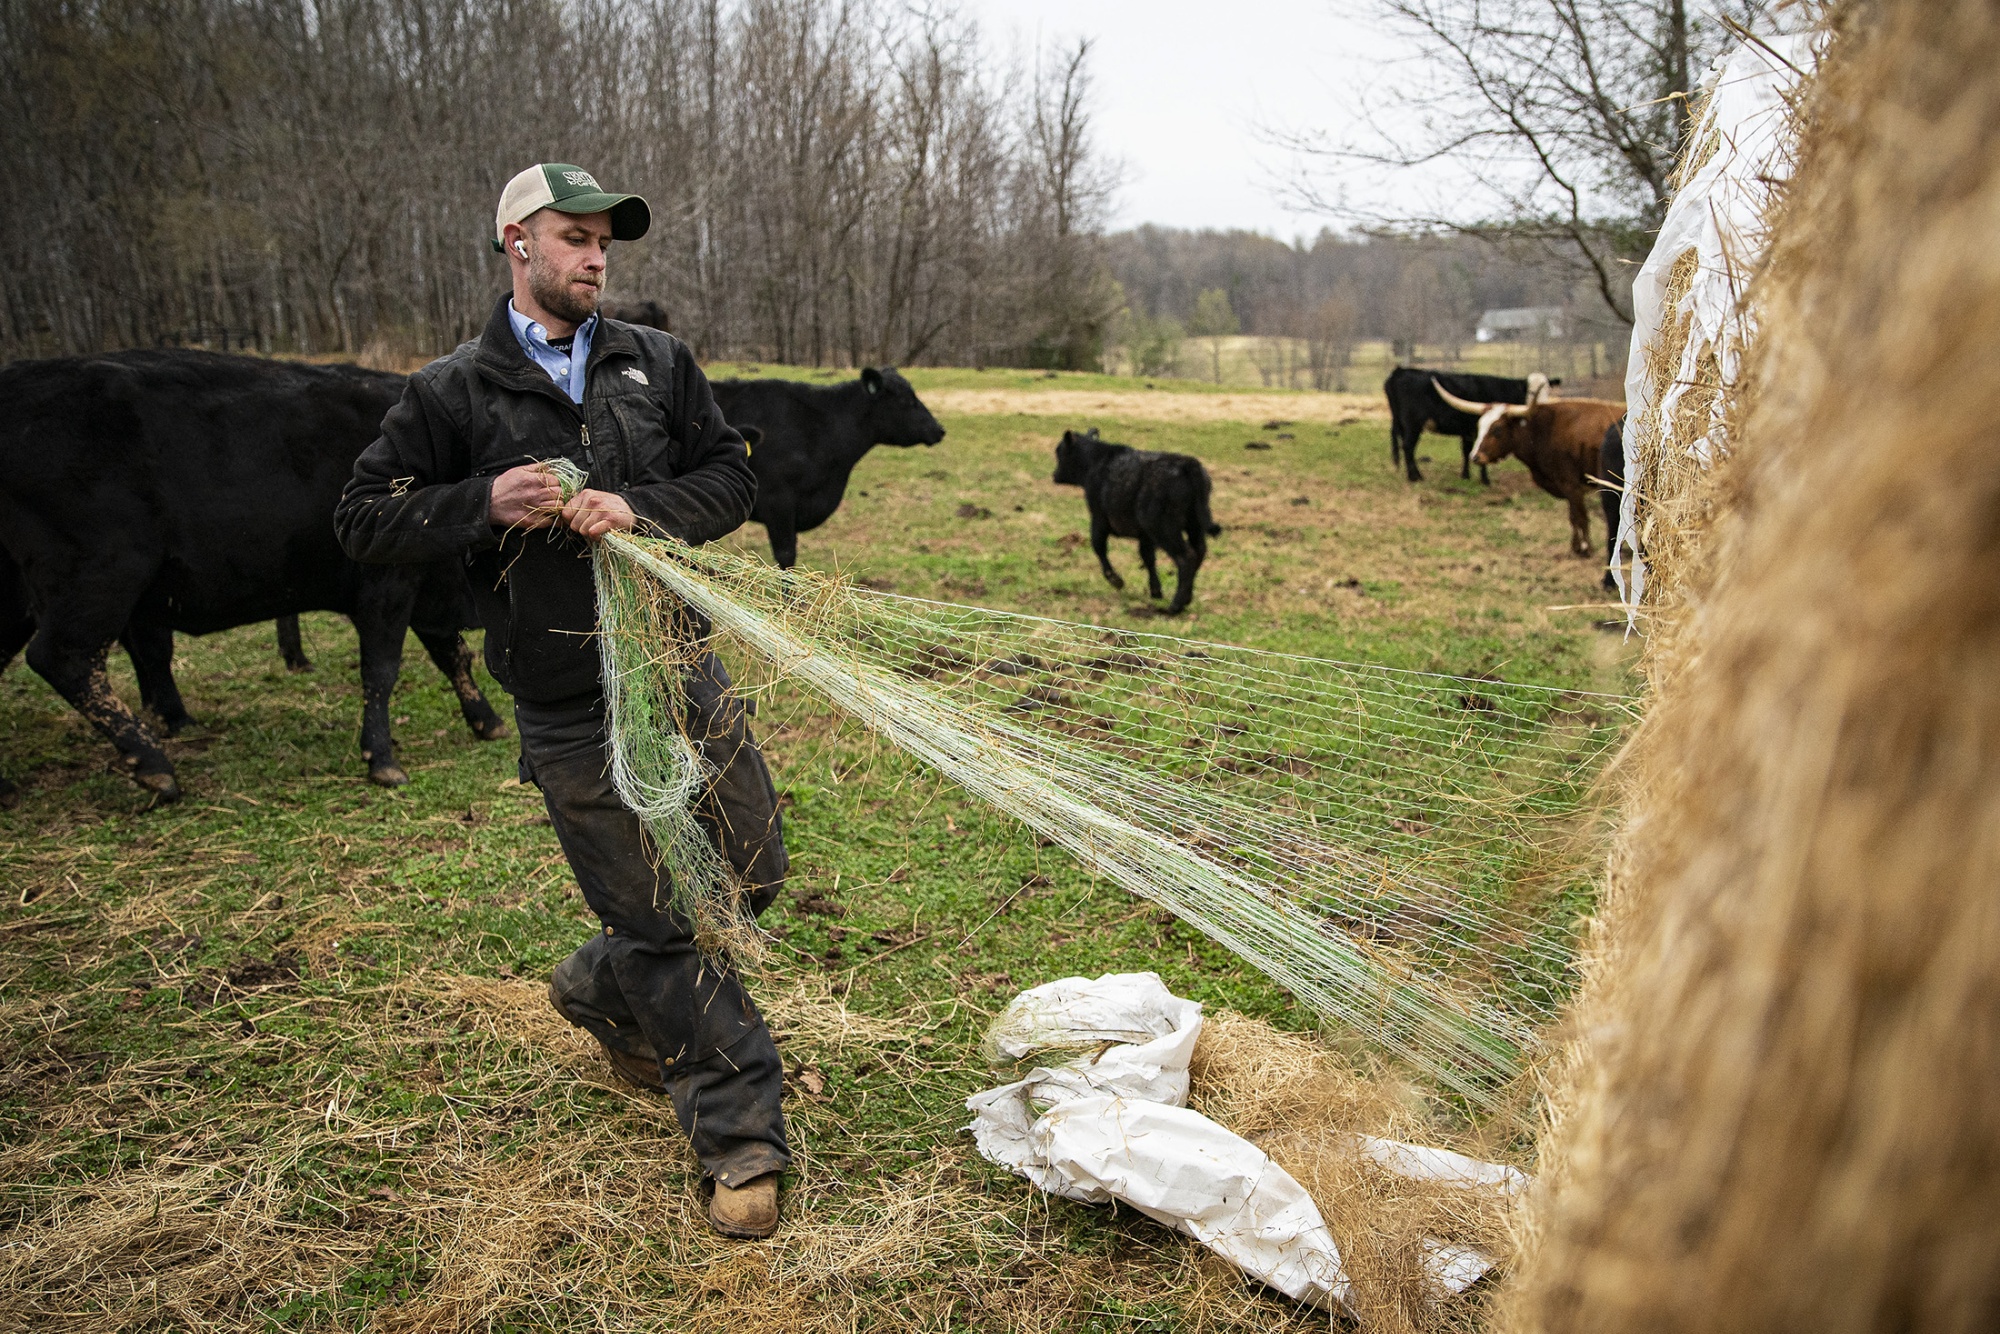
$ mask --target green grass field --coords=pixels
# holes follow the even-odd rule
[[[1234,334],[1219,339],[1187,338],[1181,348],[1175,376],[1155,379],[1179,392],[1294,391],[1311,386],[1304,339]],[[1455,348],[1421,344],[1406,364],[1517,377],[1536,370],[1564,379],[1573,396],[1602,394],[1622,399],[1623,362],[1608,345],[1467,341]],[[1058,379],[1063,386],[1130,388],[1138,381],[1124,371],[1127,364],[1113,349],[1105,359],[1113,374],[1066,372],[1058,374],[1009,368],[924,368],[910,373],[935,387],[971,387]],[[1373,396],[1390,370],[1400,362],[1386,340],[1365,340],[1354,344],[1343,378],[1348,391]],[[825,369],[774,369],[740,362],[711,366],[717,374],[777,373],[813,381],[852,377],[848,371]]]
[[[22,665],[0,677],[0,766],[24,788],[19,808],[0,813],[0,1156],[0,1326],[79,1329],[812,1328],[1124,1329],[1313,1327],[1326,1319],[1244,1286],[1177,1237],[1133,1214],[1052,1202],[972,1153],[962,1099],[995,1080],[976,1055],[983,1024],[1019,989],[1073,973],[1154,969],[1178,992],[1294,1030],[1314,1027],[1282,991],[1203,938],[805,704],[764,708],[758,722],[787,805],[794,880],[767,918],[779,960],[753,987],[785,1042],[795,1151],[785,1229],[769,1244],[721,1243],[696,1223],[695,1170],[663,1103],[619,1087],[585,1041],[545,1011],[546,972],[592,929],[533,790],[517,783],[513,743],[471,741],[445,683],[412,651],[393,708],[408,788],[369,787],[359,755],[356,638],[342,619],[305,619],[315,675],[286,675],[267,624],[178,644],[176,670],[199,729],[171,744],[187,798],[159,811],[109,766],[109,747]],[[1429,438],[1428,481],[1412,487],[1390,470],[1385,423],[1365,401],[1292,394],[1298,409],[1232,421],[1197,409],[1214,388],[1166,381],[1139,410],[1129,378],[940,370],[910,372],[920,392],[995,390],[992,411],[940,411],[950,435],[936,449],[878,449],[857,470],[841,513],[801,539],[801,561],[904,593],[1300,653],[1602,691],[1630,691],[1631,647],[1603,629],[1597,563],[1569,557],[1563,507],[1505,463],[1489,488],[1457,480],[1457,441]],[[1113,543],[1129,591],[1114,594],[1094,568],[1081,492],[1051,484],[1053,442],[1065,425],[1203,457],[1214,477],[1215,540],[1189,616],[1167,623],[1143,599],[1133,543]],[[754,526],[731,541],[768,554]],[[1098,392],[1106,410],[1065,417]]]
[[[1466,342],[1455,346],[1419,345],[1405,363],[1427,367],[1521,377],[1535,370],[1566,380],[1573,396],[1605,394],[1622,398],[1623,361],[1618,359],[1619,349],[1602,343]],[[1279,336],[1238,334],[1219,338],[1189,337],[1181,344],[1175,369],[1180,376],[1237,389],[1312,385],[1306,340]],[[1348,364],[1336,372],[1337,382],[1351,391],[1374,393],[1399,360],[1388,340],[1361,340],[1351,347]],[[1131,365],[1120,349],[1107,349],[1106,365],[1122,371]]]

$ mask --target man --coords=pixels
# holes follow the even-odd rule
[[[733,969],[699,953],[634,814],[621,803],[609,775],[589,545],[610,531],[654,531],[699,544],[724,536],[748,519],[756,488],[743,438],[725,422],[690,351],[672,336],[597,315],[609,243],[643,237],[651,219],[643,198],[604,192],[589,174],[568,164],[540,164],[512,178],[499,200],[493,241],[511,265],[512,295],[500,298],[482,335],[416,373],[357,466],[335,515],[343,546],[357,561],[410,562],[463,554],[486,629],[486,664],[516,701],[524,775],[540,786],[555,832],[602,931],[556,968],[549,997],[562,1016],[595,1035],[619,1076],[667,1092],[714,1189],[709,1220],[725,1236],[764,1237],[776,1229],[778,1173],[789,1161],[780,1107],[782,1068],[772,1037]],[[719,774],[699,812],[759,911],[775,898],[787,868],[776,794],[727,677],[711,653],[691,677],[688,731]],[[546,462],[563,456],[587,471],[589,484],[565,504]]]

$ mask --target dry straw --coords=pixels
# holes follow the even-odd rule
[[[1989,1330],[2000,1294],[2000,870],[2000,456],[2000,263],[2000,11],[1972,0],[1884,0],[1846,8],[1806,114],[1800,168],[1756,294],[1764,329],[1738,409],[1738,446],[1684,587],[1683,646],[1633,747],[1615,893],[1542,1156],[1545,1182],[1505,1326],[1521,1331]]]
[[[1430,1143],[1449,1141],[1460,1150],[1495,1160],[1518,1155],[1517,1147],[1455,1135],[1439,1124],[1420,1094],[1389,1069],[1377,1067],[1366,1078],[1307,1038],[1226,1012],[1206,1018],[1190,1067],[1193,1090],[1191,1105],[1259,1145],[1308,1190],[1328,1224],[1352,1286],[1348,1308],[1364,1330],[1389,1334],[1476,1329],[1485,1313],[1485,1289],[1455,1298],[1442,1294],[1424,1269],[1428,1243],[1467,1245],[1504,1264],[1510,1253],[1509,1199],[1496,1192],[1414,1180],[1389,1172],[1356,1150],[1356,1134]]]
[[[966,1153],[918,1153],[855,1135],[839,1101],[797,1096],[786,1103],[796,1155],[781,1230],[769,1243],[731,1243],[707,1231],[695,1185],[699,1170],[659,1100],[618,1084],[587,1037],[557,1019],[536,983],[420,971],[378,988],[352,990],[326,1025],[355,1066],[301,1052],[287,1064],[295,1097],[235,1097],[229,1113],[132,1134],[145,1159],[61,1187],[29,1188],[86,1138],[102,1108],[136,1100],[178,1105],[180,1071],[126,1065],[44,1104],[38,1131],[0,1154],[10,1193],[10,1224],[0,1256],[0,1328],[62,1331],[151,1330],[263,1331],[289,1305],[303,1327],[412,1333],[503,1329],[769,1332],[984,1329],[1059,1334],[1102,1314],[1173,1311],[1177,1327],[1201,1332],[1325,1328],[1326,1315],[1290,1306],[1185,1240],[1127,1214],[1050,1203],[1023,1182],[998,1183]],[[1487,1148],[1432,1126],[1413,1097],[1386,1094],[1313,1041],[1227,1012],[1210,1018],[1192,1067],[1196,1105],[1267,1147],[1313,1191],[1354,1265],[1364,1328],[1398,1333],[1466,1328],[1482,1299],[1438,1300],[1420,1276],[1421,1237],[1436,1236],[1506,1254],[1492,1209],[1465,1195],[1394,1178],[1338,1149],[1353,1130]],[[878,1062],[910,1079],[976,1087],[988,1074],[966,1061],[918,1054],[926,1035],[949,1017],[950,1003],[881,1016],[858,1014],[821,978],[792,978],[759,997],[791,1060]],[[356,1090],[382,1063],[451,1041],[455,1072],[432,1072],[443,1098],[400,1112],[377,1111]],[[1077,1223],[1121,1236],[1116,1250],[1074,1248],[1065,1229]],[[339,1170],[357,1162],[373,1168],[372,1183]],[[958,1118],[929,1130],[948,1139]]]
[[[1719,475],[1714,459],[1689,447],[1709,437],[1722,393],[1721,370],[1713,345],[1705,341],[1689,353],[1696,320],[1684,306],[1699,271],[1700,254],[1689,248],[1671,263],[1666,284],[1666,312],[1659,335],[1643,350],[1645,371],[1654,388],[1653,402],[1689,365],[1693,368],[1665,420],[1642,416],[1628,427],[1626,441],[1633,473],[1645,481],[1633,488],[1634,531],[1648,568],[1644,599],[1648,630],[1644,671],[1656,687],[1668,673],[1686,592],[1695,575],[1703,536],[1711,528]]]
[[[369,1069],[320,1068],[303,1052],[290,1073],[315,1090],[302,1106],[235,1098],[229,1118],[210,1117],[153,1140],[143,1165],[121,1167],[81,1188],[13,1192],[17,1210],[0,1259],[0,1328],[266,1330],[278,1306],[321,1311],[320,1326],[415,1332],[497,1328],[806,1330],[850,1328],[870,1309],[902,1327],[944,1327],[969,1294],[937,1276],[970,1260],[986,1275],[976,1295],[1007,1294],[995,1280],[1010,1261],[1035,1264],[1060,1238],[1026,1234],[1004,1201],[988,1200],[954,1160],[896,1161],[873,1184],[830,1181],[813,1146],[835,1140],[839,1121],[829,1106],[793,1099],[787,1114],[799,1146],[785,1230],[771,1245],[747,1247],[711,1236],[694,1185],[700,1172],[661,1101],[618,1084],[587,1037],[559,1021],[534,983],[422,973],[349,997],[340,1036],[382,1062],[452,1037],[458,1073],[437,1078],[443,1110],[368,1116],[355,1092]],[[760,998],[773,1029],[811,1060],[853,1054],[904,1065],[927,1022],[920,1012],[888,1020],[857,1015],[816,978],[769,990]],[[102,1098],[174,1096],[165,1071],[126,1068],[103,1089],[47,1110],[42,1135],[0,1158],[8,1180],[37,1176],[70,1149]],[[367,1268],[405,1273],[343,1313],[342,1284]],[[379,1183],[364,1190],[334,1170],[351,1156],[380,1166]]]

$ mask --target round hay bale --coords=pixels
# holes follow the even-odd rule
[[[1601,933],[1544,1141],[1542,1180],[1502,1324],[1535,1331],[1964,1330],[1992,1328],[2000,1311],[2000,574],[2000,61],[2000,6],[1968,0],[1900,0],[1849,7],[1809,104],[1798,174],[1761,285],[1763,332],[1740,411],[1741,431],[1686,603],[1685,650],[1627,758],[1627,817]]]

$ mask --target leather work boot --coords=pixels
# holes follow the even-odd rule
[[[763,1239],[772,1235],[778,1224],[778,1173],[772,1172],[756,1178],[735,1189],[716,1181],[709,1209],[709,1220],[714,1230],[724,1236],[737,1239]]]
[[[614,1071],[627,1082],[644,1089],[657,1092],[667,1091],[660,1075],[657,1062],[649,1061],[613,1047],[599,1038],[600,1045]],[[574,1026],[581,1028],[586,1027],[566,1006],[554,983],[550,982],[548,993],[550,1003],[559,1015]]]

